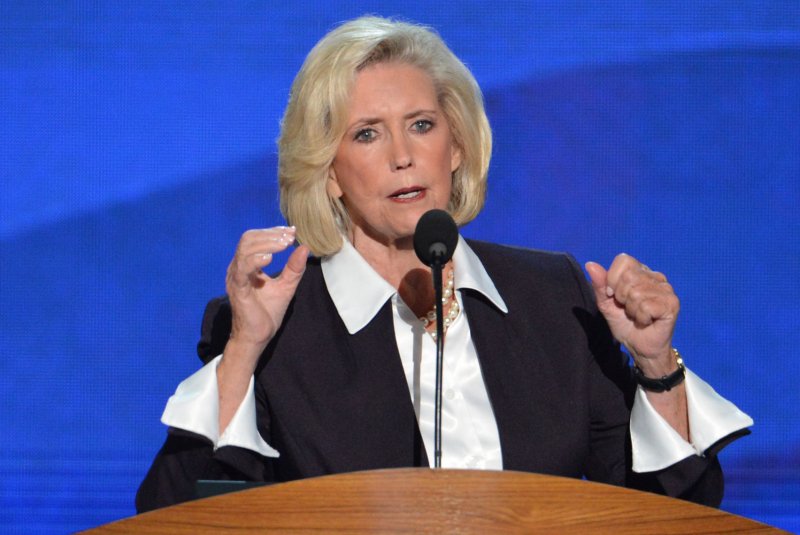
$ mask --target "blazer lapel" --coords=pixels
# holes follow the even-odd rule
[[[537,412],[535,391],[537,379],[532,364],[536,359],[530,354],[536,352],[537,347],[519,347],[520,337],[507,317],[479,292],[469,290],[464,293],[464,303],[472,337],[478,356],[481,369],[498,428],[502,451],[504,469],[517,470],[531,470],[536,464],[536,445],[541,422]]]
[[[370,441],[370,447],[361,453],[371,459],[368,464],[376,468],[399,466],[429,466],[428,460],[405,379],[405,374],[395,340],[391,301],[387,301],[378,314],[366,327],[348,338],[353,357],[358,361],[361,369],[359,382],[361,386],[357,394],[359,398],[369,399],[371,407],[367,410],[374,440]]]

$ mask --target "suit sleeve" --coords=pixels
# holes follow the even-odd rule
[[[226,446],[215,449],[211,441],[204,436],[170,426],[167,432],[167,438],[149,470],[136,495],[136,508],[139,513],[191,500],[196,497],[196,482],[201,479],[218,480],[239,480],[260,482],[272,480],[271,462],[254,451],[234,446]],[[225,298],[212,300],[206,308],[198,351],[201,360],[208,362],[210,355],[217,351],[221,352],[227,339],[230,323],[230,311]],[[265,416],[263,392],[256,386],[256,409],[260,414],[258,424],[263,437],[268,431],[268,420]]]
[[[604,319],[596,306],[593,293],[575,260],[569,257],[573,272],[581,289],[585,306],[589,313],[584,326],[589,337],[590,350],[594,359],[590,366],[590,392],[592,419],[589,457],[586,462],[585,473],[587,478],[684,499],[706,505],[718,507],[722,500],[724,487],[722,471],[717,456],[721,448],[748,431],[738,431],[725,437],[700,455],[692,455],[661,470],[636,474],[632,469],[632,453],[629,429],[630,413],[635,398],[636,386],[627,357],[613,338]]]

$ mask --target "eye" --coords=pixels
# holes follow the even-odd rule
[[[377,134],[375,130],[371,128],[364,128],[357,131],[354,136],[355,141],[364,143],[368,143],[374,140]]]
[[[414,122],[412,127],[416,132],[421,133],[425,133],[432,129],[435,124],[431,121],[426,119],[422,119]]]

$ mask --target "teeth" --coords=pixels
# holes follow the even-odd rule
[[[405,199],[412,198],[418,196],[420,192],[418,191],[411,191],[413,192],[409,192],[396,195],[397,198]]]

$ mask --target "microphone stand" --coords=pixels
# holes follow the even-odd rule
[[[436,322],[436,376],[435,399],[434,443],[434,468],[441,468],[442,442],[442,404],[444,329],[442,274],[443,268],[453,255],[458,242],[458,228],[452,217],[445,210],[433,209],[423,214],[417,224],[414,234],[414,249],[419,259],[425,264],[431,267],[434,287]]]
[[[436,254],[433,259],[433,263],[431,264],[435,297],[436,325],[436,375],[435,398],[434,461],[434,468],[441,468],[441,458],[442,450],[441,446],[442,420],[443,353],[444,337],[443,306],[442,300],[443,296],[442,279],[443,265],[441,261],[441,255]]]

